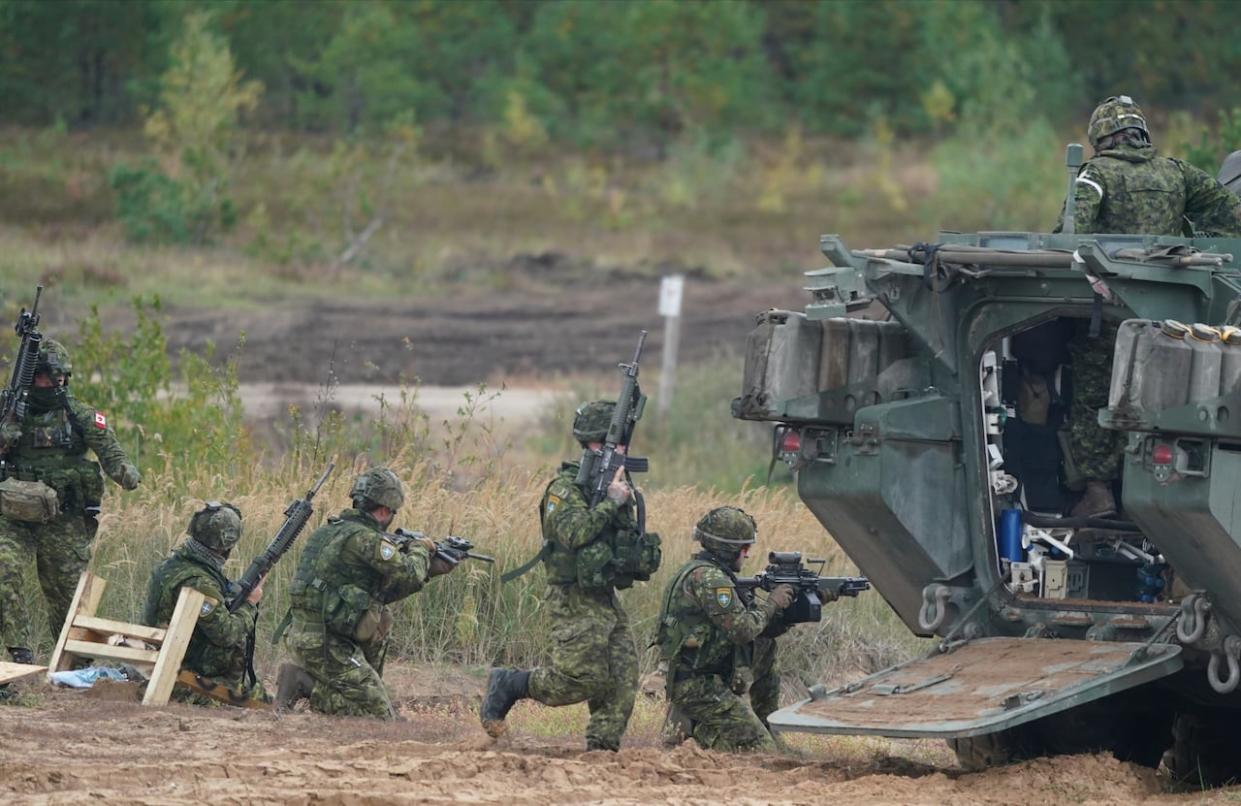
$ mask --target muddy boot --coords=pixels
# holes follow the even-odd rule
[[[490,671],[485,694],[480,709],[480,720],[485,731],[493,738],[498,738],[505,730],[505,719],[508,713],[516,702],[529,696],[529,681],[531,672],[522,670],[497,668]]]
[[[35,664],[35,659],[33,651],[29,648],[18,646],[6,647],[13,663],[31,665]]]
[[[1095,480],[1087,480],[1085,493],[1071,511],[1070,516],[1075,517],[1101,518],[1116,514],[1116,503],[1111,490],[1110,482]]]
[[[280,666],[277,677],[277,691],[275,701],[275,707],[278,712],[289,712],[298,701],[310,697],[316,682],[303,668],[287,661]]]

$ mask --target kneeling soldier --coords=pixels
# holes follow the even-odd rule
[[[148,626],[167,627],[182,587],[187,586],[206,595],[181,667],[201,677],[204,687],[224,686],[234,700],[256,699],[267,701],[261,682],[253,677],[251,668],[255,625],[262,593],[261,583],[234,613],[227,606],[231,583],[223,573],[223,566],[242,534],[242,519],[238,508],[228,503],[208,502],[204,508],[193,515],[188,528],[188,538],[156,568],[150,579],[142,620]],[[193,702],[206,703],[204,698],[194,697]]]
[[[752,517],[736,507],[719,507],[708,512],[695,526],[693,535],[703,548],[675,573],[663,597],[656,642],[667,671],[669,716],[664,735],[675,742],[691,736],[704,748],[724,750],[775,750],[775,745],[765,720],[778,707],[779,679],[775,669],[776,645],[772,634],[779,631],[779,614],[795,599],[792,585],[777,585],[763,602],[754,601],[752,591],[738,588],[736,575],[756,538],[756,525]]]
[[[428,538],[412,540],[385,533],[405,499],[401,482],[392,470],[377,466],[356,478],[350,493],[353,507],[331,518],[308,538],[290,589],[290,624],[287,646],[296,663],[282,665],[278,676],[277,709],[286,710],[303,697],[309,697],[311,709],[327,714],[397,718],[381,676],[393,616],[387,605],[419,591],[429,578],[452,571],[453,565],[435,556],[435,543]]]

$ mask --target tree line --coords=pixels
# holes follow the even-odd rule
[[[1241,48],[1235,44],[1241,4],[1223,0],[474,0],[0,0],[0,121],[75,129],[138,124],[156,103],[188,17],[206,12],[216,33],[225,38],[243,78],[262,84],[262,100],[246,117],[248,125],[337,135],[363,133],[412,120],[429,129],[524,124],[550,139],[589,145],[662,146],[688,131],[703,134],[774,130],[795,121],[810,132],[849,136],[865,132],[881,119],[898,134],[931,133],[975,119],[1036,115],[1056,121],[1080,120],[1102,96],[1125,92],[1162,111],[1188,110],[1210,118],[1232,102],[1230,77],[1241,69]]]

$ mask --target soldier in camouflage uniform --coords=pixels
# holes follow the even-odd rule
[[[794,601],[795,592],[791,585],[777,585],[764,601],[756,601],[751,590],[738,589],[736,575],[756,538],[756,523],[746,512],[734,507],[720,507],[710,511],[696,524],[693,535],[703,548],[674,574],[663,597],[656,641],[667,676],[669,714],[665,726],[665,742],[676,743],[692,736],[702,748],[731,751],[776,749],[766,719],[778,706],[780,683],[776,668],[776,635],[782,632],[778,615]]]
[[[539,505],[545,546],[541,556],[549,578],[546,602],[552,641],[550,663],[532,670],[492,669],[480,714],[483,727],[493,738],[505,731],[504,719],[515,702],[526,697],[552,707],[587,702],[590,714],[586,735],[587,749],[617,751],[634,707],[638,681],[638,662],[634,638],[615,589],[649,578],[659,561],[658,536],[651,532],[640,536],[635,514],[635,491],[619,471],[608,487],[606,498],[594,507],[576,481],[580,464],[566,461],[549,484]],[[612,401],[597,401],[578,408],[572,431],[584,449],[599,450],[606,436],[615,405]],[[616,573],[607,558],[637,538],[656,548],[640,574]]]
[[[26,522],[0,514],[0,633],[11,656],[20,662],[32,662],[28,614],[21,593],[21,575],[31,556],[35,557],[38,576],[47,605],[49,629],[53,636],[59,634],[80,575],[89,563],[104,486],[100,468],[127,491],[137,488],[141,477],[120,446],[105,414],[75,399],[67,386],[73,369],[67,351],[57,341],[43,340],[24,421],[0,423],[0,452],[4,458],[9,478],[44,484],[56,493],[58,513],[47,522]],[[93,451],[99,462],[89,460],[87,450]]]
[[[283,711],[307,696],[312,709],[323,713],[393,719],[397,716],[381,677],[393,617],[388,605],[419,591],[430,577],[450,572],[454,566],[434,556],[434,542],[427,538],[411,539],[385,532],[405,500],[401,482],[390,469],[377,466],[357,477],[350,493],[353,506],[330,519],[308,538],[289,592],[291,602],[287,646],[295,662],[282,665],[278,675],[276,704]]]
[[[1128,95],[1105,99],[1093,112],[1087,132],[1096,154],[1079,169],[1071,201],[1077,234],[1101,233],[1144,234],[1173,236],[1214,235],[1232,236],[1241,232],[1241,200],[1208,174],[1180,160],[1159,155],[1151,142],[1145,116]],[[1104,516],[1117,511],[1112,489],[1120,471],[1124,434],[1099,427],[1096,412],[1107,405],[1116,328],[1109,324],[1092,340],[1083,325],[1070,346],[1074,370],[1074,389],[1070,421],[1074,461],[1086,481],[1086,493],[1071,512],[1076,516]]]
[[[230,614],[227,604],[232,584],[223,573],[223,566],[242,534],[241,512],[229,503],[210,502],[192,517],[187,531],[188,537],[154,571],[149,582],[142,622],[149,626],[167,628],[182,587],[190,587],[206,596],[182,663],[182,669],[191,671],[205,679],[205,686],[222,685],[229,689],[234,699],[268,699],[260,681],[250,675],[259,602],[262,597],[262,583],[255,588],[236,612]],[[194,696],[193,701],[199,703],[210,702]]]

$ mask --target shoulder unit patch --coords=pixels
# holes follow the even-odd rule
[[[382,539],[379,544],[378,549],[378,553],[380,560],[386,562],[391,560],[396,555],[398,548],[396,545],[387,539]]]
[[[95,411],[94,416],[94,424],[97,429],[106,430],[107,426],[107,422],[105,414],[100,411]]]
[[[199,618],[204,617],[210,614],[215,609],[215,603],[209,600],[205,600],[200,609]]]
[[[720,587],[715,589],[715,598],[717,603],[722,608],[729,608],[733,602],[734,596],[734,590],[730,587]]]

